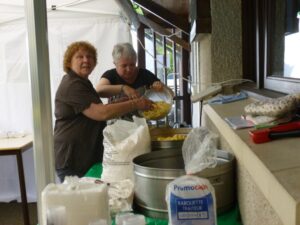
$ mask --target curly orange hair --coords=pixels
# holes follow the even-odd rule
[[[88,51],[93,56],[95,61],[95,66],[97,63],[97,51],[95,47],[90,43],[86,41],[77,41],[79,42],[74,42],[67,47],[67,49],[64,54],[63,64],[63,68],[66,73],[68,73],[71,69],[70,70],[71,61],[73,56],[78,50],[82,49]]]

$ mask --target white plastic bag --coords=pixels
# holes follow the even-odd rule
[[[132,206],[134,194],[134,184],[132,180],[127,179],[116,182],[113,182],[109,183],[108,188],[109,210],[112,217],[113,217],[118,213],[132,211]],[[99,184],[106,183],[96,178],[87,177],[84,177],[80,178],[76,178],[80,181],[77,182],[86,183],[92,183]],[[69,177],[66,177],[65,181],[69,182]]]
[[[120,212],[128,211],[132,211],[132,206],[134,194],[134,184],[132,180],[127,179],[116,182],[112,183],[111,182],[108,189],[109,203],[110,211],[112,216]]]
[[[125,179],[134,179],[133,169],[133,165],[132,161],[134,157],[151,151],[151,142],[149,130],[148,126],[144,118],[133,117],[134,122],[127,121],[123,120],[118,120],[113,124],[106,127],[103,132],[104,138],[103,142],[104,146],[103,165],[103,172],[101,178],[104,181],[109,183],[112,182],[116,182]]]

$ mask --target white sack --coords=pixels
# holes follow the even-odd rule
[[[151,142],[149,130],[148,126],[145,119],[143,118],[134,117],[134,122],[127,121],[123,120],[118,120],[113,124],[106,127],[103,132],[104,138],[103,142],[104,146],[103,165],[103,171],[101,179],[106,182],[115,182],[126,179],[134,179],[133,169],[133,165],[132,160],[137,156],[146,153],[150,152],[151,148]]]

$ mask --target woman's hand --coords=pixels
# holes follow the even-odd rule
[[[144,97],[140,97],[140,98],[132,100],[134,103],[136,109],[139,110],[149,110],[153,108],[153,102],[150,100]]]
[[[174,97],[174,93],[172,89],[165,85],[161,82],[160,81],[156,81],[152,84],[151,88],[156,91],[163,91],[164,87],[165,87],[172,97],[173,99]]]
[[[151,90],[152,89],[156,91],[163,91],[164,85],[163,83],[159,81],[155,81],[151,86]]]
[[[122,89],[123,93],[130,99],[135,99],[140,97],[140,95],[138,91],[130,87],[131,86],[124,85]]]

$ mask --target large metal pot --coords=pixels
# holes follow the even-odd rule
[[[165,193],[167,184],[173,180],[185,174],[183,158],[182,157],[182,153],[180,149],[170,149],[166,150],[152,152],[138,156],[133,161],[134,165],[135,183],[135,196],[134,201],[136,210],[137,210],[146,215],[155,218],[168,218],[167,205],[165,201]],[[228,152],[219,149],[218,154],[218,165],[214,168],[208,168],[197,174],[200,177],[204,177],[210,180],[211,184],[214,186],[216,194],[217,208],[218,213],[223,212],[231,208],[235,201],[234,163],[234,156]]]
[[[187,135],[191,130],[191,128],[175,128],[163,127],[161,128],[154,128],[150,129],[152,151],[155,151],[169,149],[181,149],[183,144],[184,140],[180,140],[176,141],[172,140],[173,141],[158,141],[157,138],[160,137],[165,137],[172,136],[178,134]]]

